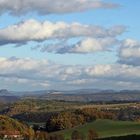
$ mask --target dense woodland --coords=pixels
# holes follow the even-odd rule
[[[67,129],[75,127],[79,125],[82,125],[89,122],[95,121],[97,119],[114,119],[115,117],[113,113],[106,112],[95,110],[97,109],[91,108],[85,108],[83,109],[79,109],[72,112],[68,111],[70,112],[61,112],[57,114],[53,115],[47,120],[46,125],[46,130],[50,132],[51,131],[56,131],[60,130]]]

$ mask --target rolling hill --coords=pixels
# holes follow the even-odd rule
[[[13,119],[6,116],[0,115],[0,134],[3,132],[8,132],[6,133],[10,132],[14,132],[17,131],[22,135],[27,135],[32,134],[35,132],[26,125],[21,123],[16,120]]]
[[[51,90],[29,91],[24,91],[18,92],[10,91],[3,89],[5,90],[0,90],[0,101],[3,102],[13,102],[18,100],[22,98],[23,99],[35,99],[52,100],[64,101],[77,102],[94,102],[105,101],[103,102],[118,101],[126,102],[128,101],[132,102],[133,101],[140,101],[140,91],[138,90],[124,90],[118,91],[110,90],[106,90],[88,89],[71,90],[67,91]]]
[[[136,134],[140,134],[140,123],[138,122],[121,121],[104,120],[97,120],[91,123],[88,123],[84,125],[71,129],[60,131],[55,133],[59,134],[63,134],[65,137],[66,138],[70,138],[71,134],[74,130],[78,130],[79,131],[86,136],[89,129],[93,129],[96,130],[99,135],[100,138],[106,137],[126,135]]]

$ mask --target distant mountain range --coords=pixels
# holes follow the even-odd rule
[[[0,92],[0,103],[7,103],[14,102],[20,99],[18,96],[12,94],[12,93],[5,89],[1,89]]]
[[[107,90],[89,89],[84,89],[65,91],[53,90],[49,90],[31,91],[19,92],[9,91],[5,89],[1,89],[3,90],[0,90],[0,101],[11,102],[16,101],[22,98],[30,98],[48,100],[55,100],[72,101],[86,102],[99,101],[140,101],[140,90],[123,90],[119,91],[111,90]]]
[[[10,92],[9,91],[5,89],[1,89],[0,92],[0,96],[5,96],[6,94],[6,96],[10,95]]]

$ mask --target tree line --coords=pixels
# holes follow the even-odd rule
[[[65,111],[57,113],[49,114],[49,116],[46,116],[45,120],[46,124],[44,130],[48,132],[52,132],[67,129],[69,129],[77,126],[82,125],[89,122],[95,121],[97,119],[115,119],[116,114],[109,112],[107,112],[95,109],[96,108],[82,108],[84,109],[79,109],[72,111]],[[41,129],[40,128],[40,126],[34,125],[34,129],[37,130]],[[42,118],[39,114],[38,117],[40,117]]]

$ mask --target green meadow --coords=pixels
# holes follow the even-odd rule
[[[138,122],[122,121],[103,120],[97,120],[91,123],[88,123],[84,125],[76,127],[76,128],[69,129],[56,132],[55,133],[64,135],[65,137],[65,139],[70,138],[71,134],[74,130],[77,130],[81,132],[85,137],[85,140],[89,129],[95,129],[98,134],[100,138],[104,137],[119,136],[134,134],[140,134],[140,123]]]

